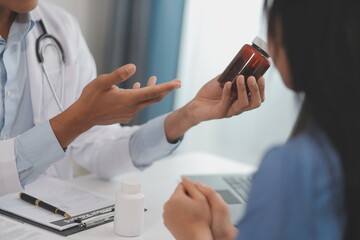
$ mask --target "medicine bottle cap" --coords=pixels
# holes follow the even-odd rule
[[[257,36],[257,38],[256,36],[252,42],[252,43],[256,45],[266,52],[267,54],[268,52],[268,47],[267,42],[262,39],[261,38]]]
[[[126,179],[128,180],[123,180],[121,183],[121,192],[125,193],[126,194],[137,194],[141,192],[141,183],[139,181],[132,179]]]

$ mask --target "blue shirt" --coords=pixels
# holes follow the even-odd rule
[[[17,14],[17,15],[10,29],[7,41],[2,38],[0,40],[0,48],[1,52],[0,59],[1,78],[0,105],[0,136],[1,140],[5,140],[9,138],[17,137],[15,141],[16,157],[18,170],[22,185],[24,185],[35,180],[40,174],[46,170],[49,165],[57,159],[61,158],[64,154],[61,148],[55,144],[57,141],[48,122],[46,122],[34,128],[30,90],[30,86],[27,67],[26,44],[25,37],[35,24],[35,22],[32,18],[31,14]],[[42,151],[44,146],[48,147],[53,156],[49,159]],[[41,139],[39,142],[32,139]],[[32,131],[27,131],[33,127]]]
[[[19,174],[20,181],[23,186],[35,180],[54,162],[64,157],[65,153],[58,142],[48,121],[35,125],[33,122],[33,112],[31,100],[30,87],[27,64],[26,43],[25,37],[34,26],[36,20],[32,14],[17,14],[16,18],[13,23],[10,30],[8,40],[0,39],[0,140],[4,140],[10,138],[15,138],[15,148],[16,162]],[[151,165],[152,162],[162,157],[162,153],[169,154],[175,150],[180,142],[173,144],[168,143],[165,136],[164,127],[164,120],[166,116],[162,116],[137,129],[130,139],[129,148],[134,165],[138,167],[145,167]]]
[[[32,107],[30,99],[29,81],[27,76],[26,47],[24,39],[26,35],[34,25],[34,22],[30,20],[28,14],[18,14],[15,19],[10,30],[7,43],[1,36],[0,39],[0,75],[1,79],[0,92],[0,137],[2,141],[13,136],[19,135],[33,126],[32,117]]]
[[[343,186],[342,169],[339,156],[323,132],[314,125],[310,125],[307,129],[289,141],[283,146],[272,149],[265,157],[253,179],[253,185],[249,197],[246,213],[239,225],[239,233],[238,240],[255,240],[259,239],[276,240],[289,239],[294,240],[315,239],[338,240],[342,239],[344,229],[345,217],[343,197]]]

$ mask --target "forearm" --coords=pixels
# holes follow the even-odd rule
[[[188,107],[188,105],[185,106],[169,114],[165,120],[165,132],[167,139],[170,143],[174,142],[182,136],[192,127],[198,124],[198,123],[191,120],[190,113]]]
[[[78,110],[76,105],[73,105],[62,113],[56,116],[50,120],[50,124],[57,139],[62,148],[66,148],[68,146],[80,135],[88,130],[93,126],[89,120]]]

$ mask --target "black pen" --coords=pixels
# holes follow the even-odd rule
[[[19,194],[20,199],[21,199],[27,202],[35,205],[42,208],[54,213],[57,214],[61,215],[67,218],[68,218],[72,217],[67,213],[58,208],[33,197],[25,193],[21,192]]]

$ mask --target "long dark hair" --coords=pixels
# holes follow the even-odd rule
[[[308,115],[322,128],[340,155],[344,180],[344,194],[346,217],[346,225],[343,239],[360,239],[360,103],[359,99],[360,89],[360,0],[264,0],[268,15],[268,34],[270,39],[278,39],[281,31],[281,43],[285,48],[289,63],[294,89],[305,94]],[[280,31],[276,27],[280,26]]]

